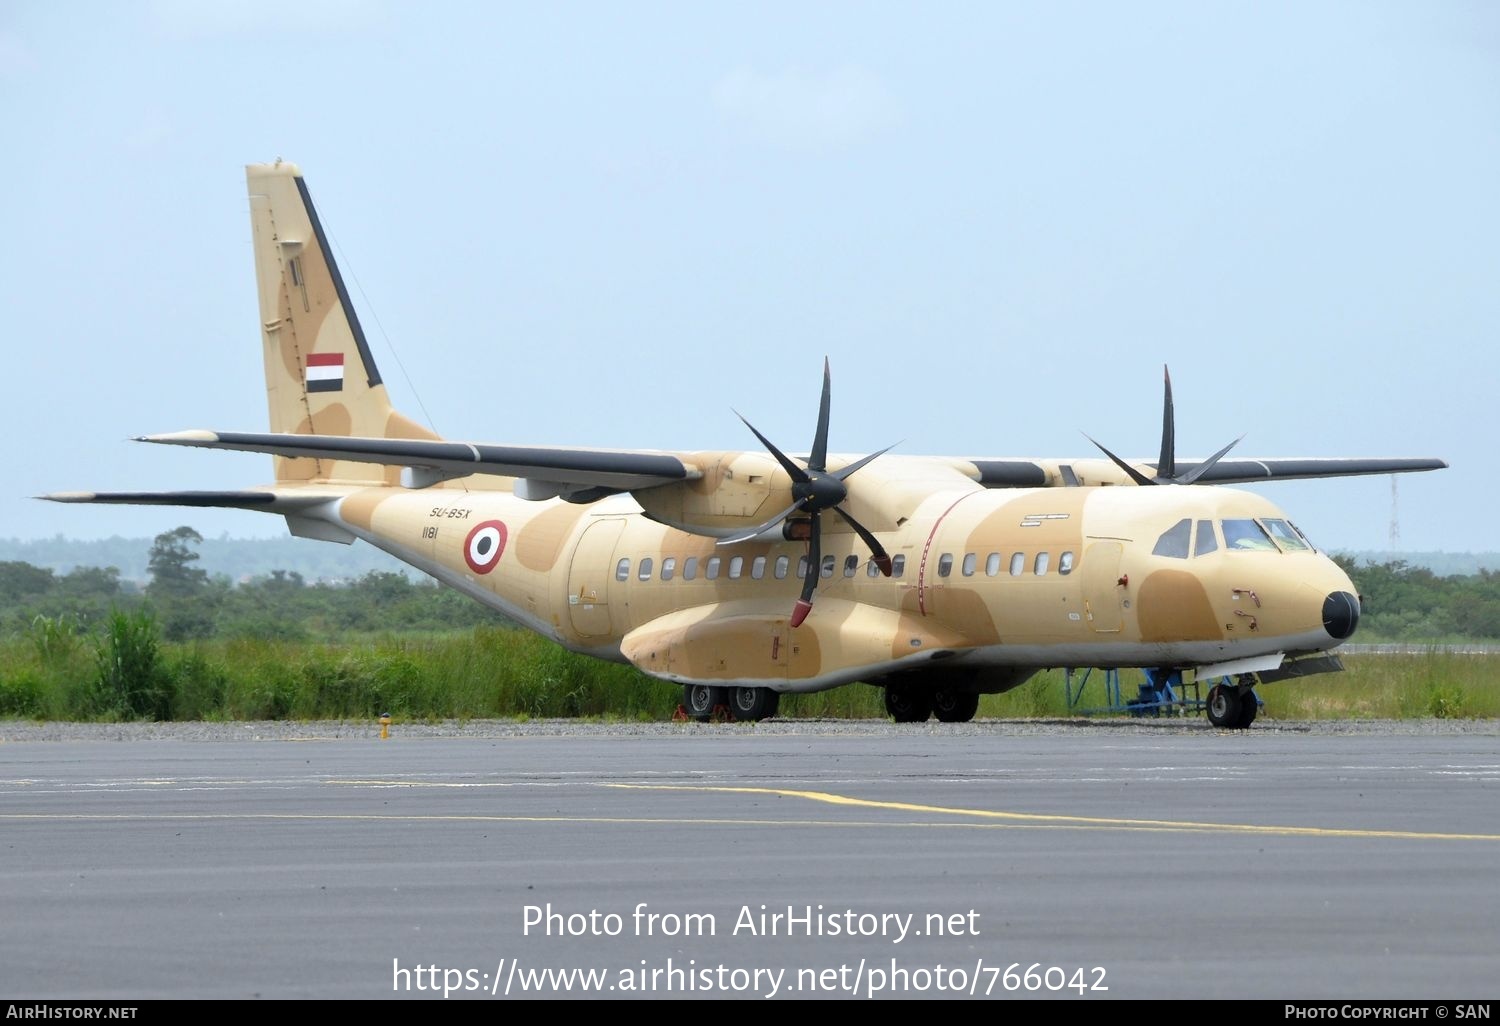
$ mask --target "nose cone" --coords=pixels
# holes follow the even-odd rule
[[[1324,601],[1322,609],[1323,627],[1333,639],[1342,641],[1350,637],[1357,627],[1360,615],[1360,603],[1358,597],[1346,591],[1337,591],[1329,594]]]

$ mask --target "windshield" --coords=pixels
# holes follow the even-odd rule
[[[1276,547],[1271,538],[1260,524],[1252,519],[1225,519],[1222,524],[1225,546],[1228,551],[1246,551],[1251,550],[1276,551]]]
[[[1265,519],[1261,522],[1281,549],[1288,552],[1297,551],[1309,551],[1313,548],[1288,521],[1281,519]]]

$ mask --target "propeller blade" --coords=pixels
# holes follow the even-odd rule
[[[1158,482],[1146,477],[1090,436],[1085,433],[1086,437],[1133,480],[1140,486],[1157,484]]]
[[[1163,423],[1161,447],[1156,476],[1160,479],[1171,479],[1176,476],[1175,459],[1175,418],[1170,377],[1166,366],[1164,364],[1164,383]]]
[[[1175,413],[1169,369],[1164,365],[1164,384],[1163,419],[1161,449],[1154,477],[1148,478],[1091,437],[1084,435],[1138,485],[1191,484],[1197,481],[1242,439],[1243,435],[1188,472],[1178,475],[1175,454]]]
[[[780,523],[797,510],[803,504],[800,500],[772,518],[754,527],[718,539],[715,544],[721,546],[730,545],[749,540]]]
[[[824,376],[817,424],[812,448],[809,455],[808,466],[810,470],[821,472],[826,471],[830,407],[831,379],[828,359],[825,355]]]
[[[1236,445],[1243,439],[1243,435],[1224,447],[1204,462],[1176,480],[1176,483],[1191,484],[1197,480],[1213,466]]]
[[[841,481],[846,479],[878,457],[889,451],[897,442],[878,451],[872,453],[833,473],[834,477]]]
[[[804,468],[798,466],[757,429],[742,415],[734,411],[739,418],[755,435],[778,462],[787,472],[794,482],[807,483],[812,479]]]
[[[804,580],[801,596],[795,604],[789,622],[792,628],[799,627],[805,620],[811,610],[813,597],[821,571],[821,552],[820,537],[821,533],[820,512],[814,511],[811,515],[811,535],[809,543],[808,571]]]
[[[847,523],[852,527],[859,536],[872,551],[872,560],[886,577],[891,577],[893,572],[893,563],[888,553],[871,532],[854,518],[840,507],[834,507],[834,511]]]

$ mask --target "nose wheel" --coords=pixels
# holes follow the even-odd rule
[[[1206,702],[1208,719],[1213,726],[1225,729],[1246,729],[1253,723],[1258,713],[1259,702],[1252,685],[1219,683],[1210,689]]]

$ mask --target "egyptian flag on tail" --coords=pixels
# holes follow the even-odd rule
[[[326,392],[342,390],[344,378],[344,353],[310,353],[307,358],[305,375],[307,392]]]

